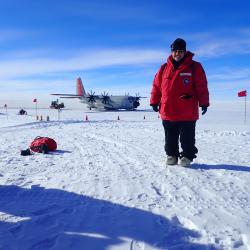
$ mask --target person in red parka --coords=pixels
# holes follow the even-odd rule
[[[166,63],[161,66],[154,78],[151,94],[150,105],[152,106],[153,110],[160,113],[165,133],[165,149],[167,156],[167,165],[176,165],[178,162],[178,158],[180,158],[180,165],[185,166],[190,165],[198,152],[198,150],[195,146],[195,130],[196,122],[199,117],[199,107],[201,107],[202,115],[206,114],[209,103],[209,93],[208,91],[206,75],[202,66],[200,63],[193,60],[194,54],[189,51],[186,51],[186,43],[182,38],[177,38],[171,45],[171,54],[168,58]],[[179,152],[179,141],[180,141],[182,152]]]

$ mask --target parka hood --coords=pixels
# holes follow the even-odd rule
[[[185,65],[187,66],[191,64],[192,63],[192,59],[194,55],[195,54],[189,51],[187,51],[184,57],[182,62],[181,62],[180,66]],[[174,67],[173,60],[174,60],[171,54],[167,59],[167,63],[169,64],[173,67]]]

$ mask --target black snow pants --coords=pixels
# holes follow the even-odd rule
[[[162,121],[165,133],[165,150],[167,155],[169,156],[182,157],[186,157],[192,161],[196,157],[196,153],[198,153],[198,149],[195,146],[195,131],[196,121],[172,121],[164,120]],[[182,151],[180,154],[179,150],[179,139],[181,145]]]

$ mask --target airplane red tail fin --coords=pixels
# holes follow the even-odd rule
[[[82,96],[86,95],[85,89],[84,89],[81,78],[79,76],[77,79],[76,92],[76,94]]]

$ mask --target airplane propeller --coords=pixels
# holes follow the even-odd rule
[[[86,99],[87,97],[89,103],[90,102],[96,102],[95,97],[94,93],[95,95],[95,92],[92,92],[92,89],[89,94],[88,92]]]
[[[105,104],[109,103],[110,102],[110,98],[108,94],[108,91],[106,94],[105,90],[103,94],[100,95],[102,95],[101,100],[102,98],[102,103]]]
[[[140,97],[139,93],[136,93],[135,99],[137,100],[135,101],[140,101],[141,99],[141,95]]]

